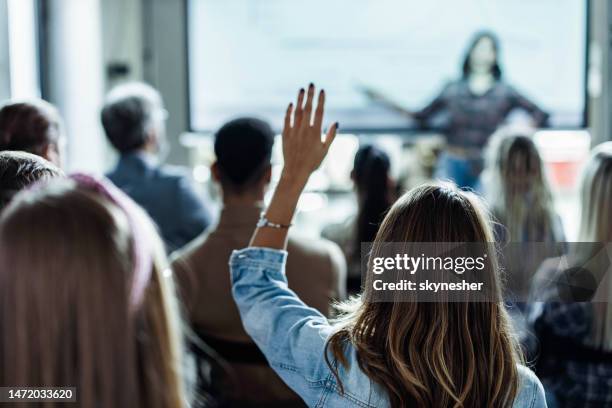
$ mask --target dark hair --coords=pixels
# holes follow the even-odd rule
[[[62,124],[58,111],[50,104],[42,100],[35,100],[26,102],[9,102],[3,105],[0,109],[0,150],[24,151],[38,155],[42,155],[44,148],[52,143],[57,143],[62,131]]]
[[[499,61],[499,56],[500,44],[499,39],[496,34],[490,31],[483,30],[476,33],[473,37],[468,47],[463,61],[462,70],[463,78],[466,79],[470,76],[471,72],[470,59],[473,52],[478,43],[483,39],[487,38],[492,41],[495,52],[495,61],[492,67],[492,73],[495,79],[498,80],[502,78],[502,70]]]
[[[5,208],[17,192],[40,180],[44,180],[62,176],[63,172],[51,163],[36,155],[24,152],[8,151],[2,151],[0,154],[0,211]]]
[[[220,172],[222,184],[240,190],[244,190],[260,179],[264,171],[270,164],[271,157],[274,140],[274,133],[269,124],[263,120],[245,117],[232,120],[224,125],[216,132],[214,148],[217,160],[217,165]]]
[[[373,242],[381,221],[392,204],[392,200],[388,182],[390,167],[390,161],[388,155],[380,149],[372,145],[366,145],[359,148],[354,160],[353,177],[358,195],[359,207],[357,218],[356,250],[355,254],[361,254],[361,242]]]
[[[150,86],[143,83],[130,83],[117,86],[108,95],[104,106],[101,112],[101,120],[107,137],[111,144],[121,153],[127,153],[141,148],[145,144],[154,119],[155,109],[162,109],[162,101],[158,92]]]

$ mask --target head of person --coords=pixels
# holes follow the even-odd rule
[[[509,239],[514,242],[530,241],[540,241],[544,239],[541,234],[552,229],[554,209],[552,197],[545,173],[543,162],[538,149],[533,140],[533,131],[529,129],[513,128],[500,128],[491,138],[487,149],[486,166],[483,176],[483,183],[487,192],[488,199],[494,214],[506,227],[509,232]]]
[[[488,73],[493,75],[496,80],[502,79],[502,71],[499,60],[499,53],[500,47],[497,35],[489,31],[482,31],[475,34],[469,44],[463,61],[462,68],[463,79],[467,79],[474,74]]]
[[[609,244],[612,240],[612,142],[604,142],[594,148],[588,161],[583,171],[580,190],[581,212],[579,232],[577,241],[583,243],[595,243],[595,245],[588,245],[584,244],[576,245],[576,260],[591,270],[592,274],[597,277],[598,285],[593,297],[605,300],[592,303],[593,309],[593,314],[590,326],[590,332],[587,336],[587,343],[597,348],[612,351],[612,327],[609,317],[612,313],[612,280],[609,275],[609,268],[612,257],[609,249]]]
[[[64,137],[62,120],[56,108],[44,100],[32,100],[20,102],[8,102],[0,107],[0,151],[10,150],[15,151],[25,151],[42,157],[59,167],[63,166],[62,161]]]
[[[225,201],[231,200],[262,201],[266,187],[271,179],[271,160],[274,141],[274,133],[269,124],[260,119],[244,117],[232,120],[224,125],[216,132],[214,146],[216,160],[212,167],[213,178],[220,183]]]
[[[120,85],[110,91],[107,96],[101,112],[101,120],[106,136],[113,147],[121,154],[137,152],[159,153],[165,146],[165,121],[167,116],[160,93],[149,85],[142,83],[129,83]]]
[[[181,342],[176,303],[162,245],[151,222],[140,208],[110,184],[83,175],[52,181],[20,193],[0,216],[0,326],[3,331],[0,351],[0,383],[32,386],[71,385],[77,387],[79,405],[89,407],[184,407],[181,372]]]
[[[351,175],[357,193],[358,203],[357,226],[357,243],[358,247],[356,253],[360,253],[359,248],[362,242],[372,242],[385,213],[394,201],[394,183],[390,174],[391,166],[389,156],[381,149],[373,145],[364,145],[359,148],[355,156],[353,169]]]
[[[506,314],[502,302],[444,301],[428,302],[406,301],[378,302],[365,300],[362,296],[343,306],[344,315],[339,320],[337,329],[328,341],[327,348],[331,357],[341,364],[346,364],[344,353],[346,342],[350,342],[356,349],[360,368],[386,391],[393,407],[418,406],[462,406],[466,407],[509,406],[518,392],[518,352],[510,333]],[[391,208],[385,217],[376,236],[372,250],[387,243],[433,242],[458,243],[489,243],[493,241],[488,218],[477,197],[452,186],[424,185],[405,193]],[[492,293],[501,294],[494,251],[487,248],[490,265],[488,280]],[[337,365],[328,358],[330,368],[337,373]]]
[[[578,242],[612,242],[612,207],[608,204],[612,203],[612,142],[605,142],[594,148],[583,172],[580,190],[581,210],[581,214],[579,234]]]
[[[0,212],[4,209],[17,193],[27,187],[37,182],[49,180],[53,178],[61,177],[63,173],[58,167],[38,156],[29,153],[18,151],[0,151]]]

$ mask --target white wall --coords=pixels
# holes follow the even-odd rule
[[[143,15],[142,0],[102,0],[102,36],[103,58],[105,69],[111,64],[121,64],[128,67],[129,73],[125,76],[110,78],[106,75],[106,88],[110,90],[116,83],[124,81],[143,81],[143,58],[144,54],[143,47]]]
[[[7,0],[0,0],[0,101],[10,98],[10,66],[9,61],[8,38],[7,4]]]
[[[186,28],[185,13],[185,0],[142,0],[144,21],[144,79],[159,89],[164,99],[169,115],[167,123],[167,134],[171,149],[168,158],[169,162],[177,164],[188,164],[188,152],[179,142],[179,136],[188,130],[187,115],[188,106],[187,73],[186,61],[187,51],[185,40]]]
[[[101,11],[100,0],[54,0],[48,2],[48,36],[47,40],[48,54],[48,87],[50,101],[56,104],[65,120],[68,143],[66,166],[69,171],[86,171],[100,173],[107,168],[107,146],[103,136],[99,119],[99,110],[102,104],[104,85],[101,31]]]

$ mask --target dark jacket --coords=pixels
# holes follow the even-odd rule
[[[196,193],[186,172],[176,167],[157,165],[143,153],[129,153],[121,156],[116,168],[107,175],[111,181],[144,208],[157,225],[160,233],[165,243],[168,253],[182,247],[196,237],[211,224],[211,216],[203,201]]]

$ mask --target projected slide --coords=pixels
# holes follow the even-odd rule
[[[373,88],[406,109],[419,110],[436,97],[448,82],[459,79],[466,47],[475,32],[487,28],[498,35],[501,47],[499,55],[505,81],[551,115],[549,124],[554,127],[577,127],[582,125],[585,104],[584,95],[586,24],[586,0],[430,0],[424,1],[382,0],[189,0],[189,63],[191,126],[194,131],[213,131],[226,120],[239,115],[255,115],[269,120],[279,129],[286,104],[294,99],[296,90],[312,81],[328,92],[328,119],[339,120],[344,130],[381,131],[415,127],[415,122],[369,97],[363,92],[363,88]]]

